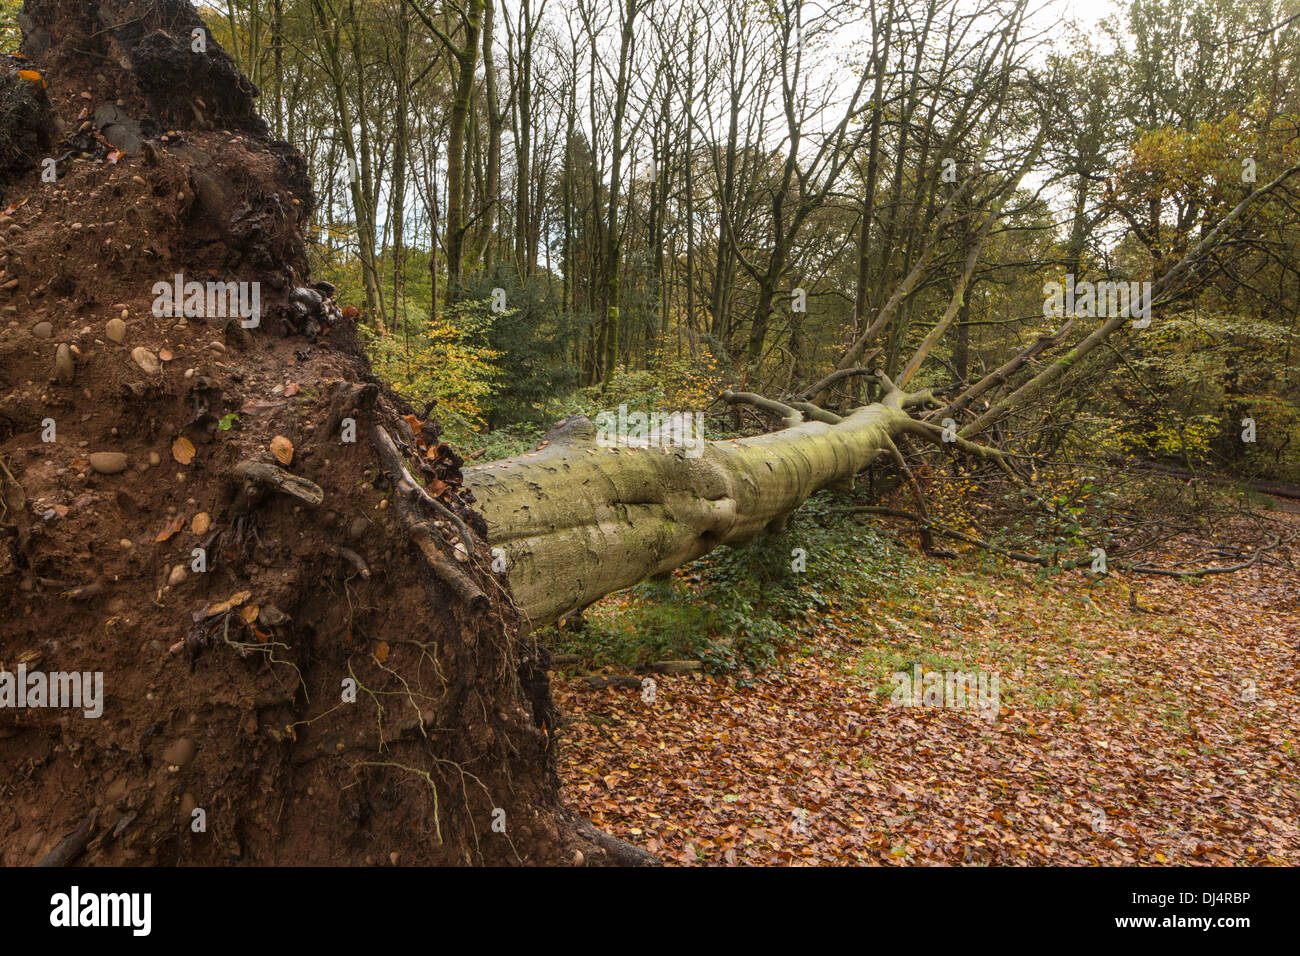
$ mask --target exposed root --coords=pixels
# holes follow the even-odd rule
[[[399,496],[411,498],[419,504],[433,511],[440,517],[452,523],[456,528],[466,554],[473,554],[474,540],[462,519],[440,502],[433,498],[411,474],[391,436],[382,426],[376,425],[374,435],[374,442],[386,470],[393,474]]]
[[[440,550],[432,532],[430,522],[424,521],[412,521],[412,515],[398,513],[406,527],[408,534],[415,543],[438,578],[453,589],[463,602],[476,611],[486,611],[491,603],[485,593]]]
[[[360,555],[350,549],[340,546],[331,546],[327,552],[342,559],[352,566],[363,580],[369,580],[371,576],[369,567]]]
[[[248,488],[249,484],[261,484],[300,500],[312,506],[320,505],[324,498],[323,490],[313,482],[292,474],[277,466],[262,462],[242,461],[234,467],[233,472],[245,481],[245,490],[250,498],[255,498],[257,493]]]
[[[37,867],[63,867],[72,863],[83,852],[90,840],[99,814],[99,808],[92,810],[78,827],[59,841],[50,852],[37,863]]]
[[[379,393],[378,387],[373,384],[343,384],[336,387],[331,400],[330,410],[325,422],[323,435],[330,436],[336,435],[344,419],[350,417],[356,418],[372,409]]]
[[[432,524],[420,511],[422,505],[455,524],[467,561],[473,553],[473,540],[463,522],[448,509],[430,496],[410,473],[389,433],[380,425],[374,425],[373,441],[385,469],[393,475],[396,492],[394,499],[399,520],[424,557],[428,566],[439,579],[452,588],[464,603],[476,611],[485,611],[490,605],[490,600],[468,575],[459,568],[441,549]]]

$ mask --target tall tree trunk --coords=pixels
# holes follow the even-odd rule
[[[340,121],[339,130],[349,168],[349,184],[357,227],[358,243],[367,307],[372,321],[381,329],[385,327],[378,272],[375,259],[375,217],[364,182],[364,170],[369,168],[368,149],[358,149],[353,131],[356,127],[347,88],[347,74],[343,66],[341,50],[341,32],[345,24],[343,18],[337,17],[324,0],[312,0],[312,6],[317,18],[316,36],[323,49],[326,68]],[[349,21],[354,25],[354,42],[356,37],[354,0],[348,0]],[[363,117],[358,124],[363,135],[367,131]]]
[[[624,124],[628,104],[632,46],[639,0],[626,0],[620,40],[619,69],[616,83],[612,135],[611,164],[608,185],[608,200],[605,227],[604,268],[604,299],[606,322],[604,349],[605,360],[602,383],[606,387],[612,382],[618,362],[620,323],[619,293],[620,287],[621,247],[619,231],[619,204],[623,157],[626,149],[624,143]]]
[[[530,192],[533,111],[532,80],[532,64],[534,33],[529,0],[521,0],[520,17],[520,61],[516,111],[518,128],[516,151],[517,180],[516,184],[515,253],[522,276],[530,275],[534,265],[532,251],[534,247]],[[568,136],[567,143],[571,143],[573,132],[573,114],[571,110],[568,119]],[[571,73],[572,81],[576,83],[576,62]],[[566,164],[568,159],[566,146]]]
[[[694,63],[696,40],[696,32],[692,21],[688,38],[687,51],[686,116],[684,151],[684,188],[685,192],[684,213],[686,220],[687,240],[685,272],[686,317],[691,355],[695,355],[695,296],[696,254],[695,221],[696,217],[694,187],[693,117],[690,113],[694,102]]]
[[[271,40],[273,52],[274,74],[273,92],[274,100],[274,126],[276,138],[285,139],[284,120],[284,102],[283,87],[284,77],[283,58],[284,36],[283,11],[283,0],[273,0],[271,31]]]
[[[467,194],[468,181],[465,173],[468,121],[471,108],[485,0],[468,0],[462,11],[463,42],[458,46],[452,39],[415,0],[407,0],[409,6],[447,50],[453,62],[453,99],[448,122],[446,211],[444,232],[445,240],[447,283],[445,299],[449,305],[454,305],[462,293],[468,201]]]
[[[873,49],[872,67],[876,72],[872,97],[871,131],[869,138],[866,179],[864,189],[858,247],[858,260],[854,304],[854,338],[864,331],[870,309],[868,298],[868,281],[870,266],[870,240],[879,170],[880,137],[882,122],[882,101],[886,62],[893,23],[893,0],[885,17],[883,38],[878,53],[875,46],[876,38],[873,28]],[[873,27],[876,0],[871,0]]]
[[[364,217],[364,232],[358,231],[364,238],[362,245],[362,264],[368,300],[371,300],[372,316],[378,329],[387,328],[382,279],[377,258],[380,252],[380,243],[377,231],[377,207],[378,185],[373,166],[373,154],[371,146],[371,125],[369,121],[369,103],[361,25],[355,0],[348,0],[348,18],[350,26],[354,73],[357,87],[357,108],[355,118],[358,129],[358,152],[360,179],[359,190],[364,199],[363,205],[358,208],[358,218]]]
[[[486,117],[488,125],[488,141],[486,147],[483,206],[479,245],[482,252],[484,269],[490,272],[493,262],[500,187],[500,172],[502,117],[498,97],[496,68],[493,53],[494,5],[492,0],[485,0],[482,33],[484,72],[484,91],[486,102]]]
[[[393,224],[393,308],[394,322],[406,326],[403,304],[404,291],[406,198],[407,192],[407,165],[409,146],[410,74],[409,56],[410,22],[409,12],[404,6],[398,9],[398,42],[396,70],[396,105],[391,213]]]
[[[437,195],[437,177],[430,175],[429,190],[431,199],[429,228],[430,238],[429,260],[430,296],[429,318],[437,318],[439,297],[438,292],[439,284],[438,265],[439,237],[438,233],[439,211]],[[431,155],[437,156],[436,143]]]

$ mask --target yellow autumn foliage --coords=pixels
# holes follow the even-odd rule
[[[432,416],[442,424],[447,441],[463,443],[471,434],[484,429],[483,410],[502,374],[497,364],[500,354],[481,343],[491,321],[491,314],[473,304],[467,304],[418,324],[419,331],[413,334],[401,331],[378,333],[361,328],[375,373],[421,412],[430,401],[437,401]]]

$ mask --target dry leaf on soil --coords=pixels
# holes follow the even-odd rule
[[[194,458],[196,451],[194,444],[186,437],[180,436],[173,442],[172,449],[172,453],[175,460],[184,465],[188,465]]]
[[[291,441],[283,435],[276,435],[270,443],[270,450],[281,464],[287,466],[291,463],[294,453],[294,447]]]

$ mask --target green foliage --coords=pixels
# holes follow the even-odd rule
[[[671,413],[678,412],[703,415],[715,401],[721,388],[721,376],[715,360],[706,356],[699,360],[684,358],[664,361],[652,369],[628,370],[620,367],[608,385],[596,385],[575,389],[550,404],[550,418],[557,418],[580,413],[594,420],[602,412],[615,411],[624,404],[630,411]],[[707,418],[705,432],[707,438],[723,437],[721,433],[709,428]]]
[[[435,414],[448,440],[460,445],[483,427],[483,411],[503,373],[497,363],[500,355],[486,344],[494,316],[487,301],[465,301],[431,320],[420,322],[407,319],[402,333],[379,333],[363,325],[360,330],[376,373],[420,411],[431,402],[435,402]]]
[[[474,456],[476,461],[491,462],[515,456],[534,450],[545,434],[546,426],[538,424],[524,423],[505,426],[485,433],[472,435],[465,439],[460,450],[463,454]]]
[[[1134,342],[1138,352],[1132,363],[1133,374],[1117,373],[1114,385],[1123,408],[1108,439],[1124,454],[1177,461],[1189,465],[1231,465],[1237,472],[1294,481],[1300,479],[1300,373],[1291,357],[1300,346],[1294,331],[1281,323],[1255,317],[1216,311],[1191,310],[1165,317]],[[1257,433],[1253,444],[1242,441],[1242,419],[1254,419]]]
[[[525,422],[538,422],[546,419],[550,400],[567,390],[577,378],[577,370],[570,361],[568,344],[572,337],[572,319],[563,310],[552,284],[542,277],[522,281],[514,269],[499,265],[490,274],[479,276],[467,287],[467,298],[491,301],[495,290],[502,289],[508,309],[495,316],[485,342],[499,357],[498,366],[509,371],[499,382],[484,409],[486,419],[492,427]]]
[[[910,559],[906,553],[890,547],[889,536],[827,513],[830,497],[817,495],[794,516],[783,534],[764,534],[746,548],[720,548],[667,579],[645,582],[630,590],[628,601],[608,602],[589,612],[581,634],[553,628],[548,634],[559,650],[580,654],[591,663],[629,667],[661,659],[700,659],[717,673],[772,667],[779,651],[798,648],[812,621],[877,592],[888,581],[901,582],[900,565]],[[804,571],[794,570],[795,549],[803,550]]]
[[[12,54],[18,52],[22,37],[17,21],[17,16],[21,9],[23,0],[0,0],[0,54]]]

